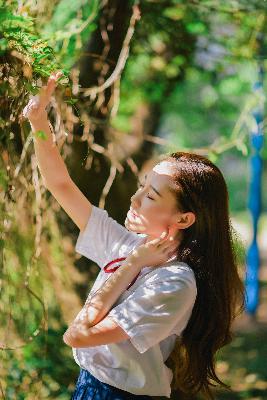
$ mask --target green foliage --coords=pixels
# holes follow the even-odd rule
[[[64,344],[62,337],[66,327],[59,307],[49,271],[46,255],[35,258],[35,238],[32,231],[34,227],[26,224],[27,218],[27,211],[30,211],[30,192],[27,206],[20,214],[18,219],[18,210],[0,215],[0,231],[3,238],[0,242],[1,267],[0,272],[0,290],[1,294],[0,311],[0,346],[9,349],[1,351],[0,368],[0,383],[7,399],[16,399],[31,400],[48,398],[65,400],[69,399],[80,368],[73,362],[71,349]],[[53,223],[43,227],[43,239],[50,236],[51,251],[54,262],[59,270],[65,270],[66,255],[63,250],[60,236],[57,230],[53,230]],[[34,214],[35,205],[33,200],[31,214]]]
[[[77,378],[79,372],[79,368],[73,361],[71,350],[62,344],[62,337],[65,327],[60,315],[55,308],[50,307],[49,329],[36,337],[31,343],[21,349],[16,350],[12,352],[5,352],[2,356],[2,361],[6,367],[8,367],[4,385],[5,389],[5,395],[7,399],[31,400],[48,398],[51,399],[69,400],[74,389],[74,382]],[[55,321],[61,322],[61,328],[59,328]],[[53,353],[53,357],[49,356]]]
[[[0,169],[0,186],[1,190],[2,190],[6,191],[8,187],[8,177],[5,171]]]
[[[1,251],[2,257],[0,275],[1,287],[1,306],[0,321],[1,333],[3,334],[2,327],[6,327],[6,323],[12,315],[12,319],[10,322],[10,328],[14,329],[20,333],[20,340],[27,342],[31,336],[37,334],[42,325],[44,316],[44,305],[40,298],[40,292],[42,289],[42,284],[39,278],[37,271],[39,264],[34,259],[33,254],[35,246],[31,232],[27,233],[19,228],[13,215],[1,213],[2,246]],[[7,347],[16,347],[15,343],[11,341],[12,337],[11,335]],[[31,287],[35,287],[35,293],[32,293]],[[29,313],[30,309],[34,309],[35,313]],[[19,300],[19,307],[16,305]]]
[[[0,127],[0,137],[4,137],[7,140],[8,131],[14,122],[17,122],[23,108],[26,104],[29,93],[36,94],[40,86],[47,78],[52,71],[61,69],[66,76],[68,71],[61,68],[59,63],[55,56],[52,46],[46,41],[39,36],[34,24],[34,20],[29,16],[19,15],[16,10],[16,4],[11,2],[0,2],[0,36],[1,40],[0,47],[1,51],[0,56],[0,92],[1,96],[0,104],[1,108]],[[61,79],[63,81],[64,75]]]
[[[15,50],[19,53],[25,63],[29,65],[35,78],[40,77],[45,77],[49,76],[51,72],[59,69],[59,66],[55,59],[55,56],[52,47],[48,45],[48,43],[39,38],[33,23],[33,20],[30,16],[26,17],[15,14],[14,10],[3,2],[0,2],[0,34],[3,38],[1,43],[2,55],[3,56]]]
[[[71,68],[75,59],[77,59],[81,52],[84,44],[88,39],[97,26],[95,22],[99,12],[99,0],[94,0],[89,2],[84,0],[79,0],[71,3],[69,0],[61,0],[55,7],[51,21],[42,28],[41,33],[42,37],[47,37],[50,42],[53,46],[57,55],[61,61],[67,68]]]
[[[72,3],[71,8],[67,1],[58,2],[51,23],[40,29],[35,18],[31,17],[27,8],[19,7],[17,3],[12,1],[6,2],[0,1],[0,93],[3,100],[3,106],[1,106],[0,129],[0,135],[6,138],[8,129],[13,122],[17,122],[23,108],[28,99],[29,93],[35,94],[39,91],[39,87],[44,84],[51,73],[57,70],[61,70],[63,74],[58,83],[64,86],[68,83],[69,71],[81,51],[82,44],[96,27],[94,20],[97,16],[98,6],[98,0],[89,3],[84,1]]]
[[[260,49],[256,39],[259,32],[265,29],[264,18],[264,9],[266,5],[259,1],[249,3],[214,1],[187,3],[183,1],[166,1],[162,12],[163,3],[159,4],[155,0],[143,5],[142,24],[137,28],[132,46],[131,55],[127,63],[121,83],[121,95],[118,112],[111,122],[113,128],[130,133],[132,117],[137,114],[142,104],[158,119],[155,130],[150,133],[168,140],[168,145],[158,148],[158,153],[179,150],[191,151],[206,150],[206,154],[213,162],[218,163],[226,174],[230,188],[230,200],[231,210],[240,210],[246,208],[247,183],[244,179],[244,166],[251,151],[249,140],[252,123],[251,111],[258,101],[257,97],[252,88],[257,78],[257,60]],[[227,156],[222,154],[229,150],[238,167],[231,170],[227,170]],[[263,159],[267,159],[266,145],[262,152]],[[152,2],[154,14],[148,10]],[[152,15],[161,15],[160,20]],[[252,11],[247,14],[246,9]]]

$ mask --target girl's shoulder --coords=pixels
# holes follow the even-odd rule
[[[144,268],[143,273],[145,276],[145,280],[146,284],[151,285],[149,284],[155,285],[159,284],[166,280],[175,282],[179,282],[183,281],[186,286],[196,291],[196,281],[194,272],[192,268],[186,263],[176,260],[172,260],[160,266],[155,268],[151,267]]]
[[[195,275],[193,270],[187,263],[180,261],[175,260],[169,265],[163,266],[163,270],[167,270],[169,275],[179,279],[184,279],[190,282],[196,286],[196,280]]]

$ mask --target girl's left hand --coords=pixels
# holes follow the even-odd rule
[[[130,254],[125,261],[132,262],[140,267],[150,266],[155,267],[159,265],[163,264],[168,261],[171,256],[174,255],[178,248],[180,241],[172,237],[168,237],[168,233],[164,232],[160,237],[152,240],[146,243],[141,245]]]
[[[37,95],[31,96],[29,101],[27,105],[23,108],[23,116],[29,119],[33,123],[37,121],[41,118],[46,115],[46,107],[49,103],[52,95],[56,87],[57,82],[63,75],[62,71],[58,71],[53,73],[52,73],[48,79],[47,85],[42,87]]]

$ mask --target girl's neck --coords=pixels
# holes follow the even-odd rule
[[[171,230],[168,237],[173,236],[174,240],[178,240],[181,241],[182,239],[183,234],[182,230],[178,230],[173,232]],[[148,242],[157,238],[159,236],[152,235],[148,235],[145,237],[144,244]]]
[[[177,232],[172,233],[172,235],[174,238],[174,240],[178,240],[179,241],[177,247],[178,247],[180,242],[181,242],[183,235],[183,234],[182,230],[175,231]],[[152,240],[156,239],[156,237],[152,235],[147,235],[142,243],[143,244],[144,244]],[[165,262],[169,262],[175,260],[177,256],[177,254],[174,254],[170,256],[170,258]]]

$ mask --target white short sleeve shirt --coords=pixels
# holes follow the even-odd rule
[[[164,396],[170,398],[171,392],[172,371],[164,364],[174,347],[176,339],[184,330],[191,315],[197,294],[197,290],[194,272],[187,264],[177,261],[174,256],[166,263],[158,267],[144,267],[133,285],[119,297],[108,315],[116,321],[131,338],[122,342],[84,348],[73,348],[74,359],[80,367],[86,369],[99,380],[126,391],[137,395]],[[104,266],[109,262],[118,258],[126,257],[130,252],[144,241],[146,235],[137,234],[129,231],[108,215],[107,211],[93,205],[91,215],[84,231],[79,233],[75,249],[80,254],[97,263],[101,269],[93,286],[89,293],[88,298],[94,294],[111,274],[104,272]]]

